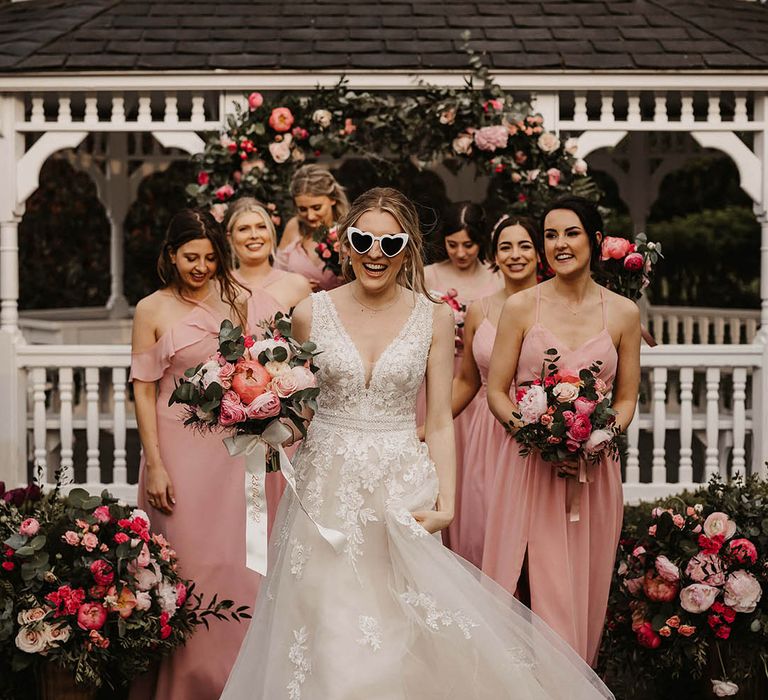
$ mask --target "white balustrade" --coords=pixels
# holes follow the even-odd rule
[[[659,343],[673,345],[678,343],[687,344],[710,344],[710,336],[715,346],[727,343],[731,345],[742,344],[742,339],[748,344],[754,342],[759,327],[760,313],[759,309],[737,309],[698,307],[687,307],[652,305],[649,309],[650,331]]]

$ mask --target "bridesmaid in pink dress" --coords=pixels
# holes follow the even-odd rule
[[[227,317],[237,324],[246,324],[246,291],[232,278],[229,251],[223,231],[208,212],[185,209],[176,214],[170,223],[157,268],[164,287],[138,302],[133,329],[132,375],[138,425],[143,448],[139,474],[138,505],[148,513],[154,530],[165,535],[177,551],[183,575],[195,581],[197,590],[209,599],[213,594],[234,600],[237,605],[251,605],[257,593],[260,577],[245,567],[245,532],[244,463],[228,456],[219,434],[198,434],[183,426],[178,405],[167,406],[175,379],[216,351],[220,322]],[[184,647],[179,648],[155,670],[134,682],[130,696],[138,700],[214,700],[219,697],[248,627],[245,623],[211,621],[209,630],[199,628]]]
[[[238,199],[230,205],[225,223],[227,235],[239,268],[234,274],[237,281],[252,293],[248,301],[248,324],[253,333],[261,321],[271,319],[278,311],[286,314],[311,292],[310,284],[304,276],[298,274],[275,269],[273,265],[277,245],[276,232],[271,217],[263,204],[250,196]],[[267,474],[265,488],[267,500],[268,528],[270,534],[280,498],[285,488],[285,481],[281,474],[272,472]],[[292,455],[295,448],[288,448],[288,455]]]
[[[585,484],[557,476],[559,469],[576,474],[573,462],[552,465],[535,456],[521,457],[516,443],[510,438],[503,447],[489,508],[482,570],[510,591],[530,591],[530,608],[566,640],[589,664],[596,665],[623,512],[620,463],[604,456],[590,471],[590,482]],[[548,205],[542,220],[544,257],[554,272],[554,278],[507,299],[501,316],[489,372],[488,399],[493,414],[513,431],[512,414],[516,409],[509,393],[512,386],[531,380],[541,372],[547,348],[558,348],[561,369],[578,370],[597,360],[603,361],[600,376],[611,391],[617,429],[624,431],[634,415],[640,376],[640,321],[637,305],[593,282],[590,269],[599,262],[602,220],[594,205],[580,197],[569,197]]]
[[[275,267],[279,269],[300,274],[306,277],[314,291],[333,289],[341,284],[342,280],[330,271],[323,268],[323,262],[315,251],[314,232],[321,226],[329,228],[344,217],[349,208],[348,201],[344,189],[327,169],[315,164],[307,164],[298,169],[291,180],[291,193],[297,213],[286,225],[277,251]]]
[[[444,215],[440,231],[446,260],[425,266],[425,279],[427,288],[436,296],[440,296],[451,290],[456,290],[459,303],[468,306],[475,300],[491,295],[503,287],[502,277],[488,265],[485,258],[489,243],[484,211],[479,205],[468,202],[458,202],[450,206]],[[454,521],[443,533],[443,542],[454,551],[463,555],[464,551],[460,539],[460,529],[463,480],[463,461],[468,427],[475,413],[489,411],[483,397],[477,397],[454,421],[456,448],[456,505]],[[419,425],[423,425],[425,414],[424,388],[422,387],[417,404],[417,420]],[[457,344],[454,366],[454,375],[458,372],[463,357],[463,339],[461,344]]]
[[[504,288],[471,304],[467,312],[464,328],[465,350],[460,368],[453,381],[452,398],[452,410],[455,418],[476,398],[486,407],[486,388],[489,362],[496,334],[496,328],[503,304],[510,295],[536,285],[538,257],[535,243],[537,239],[534,222],[512,215],[504,215],[495,226],[491,238],[491,248],[494,252],[494,267],[503,274]],[[463,458],[464,468],[464,484],[460,507],[459,554],[481,569],[487,510],[495,476],[499,449],[508,439],[504,429],[487,409],[474,411],[467,429]]]

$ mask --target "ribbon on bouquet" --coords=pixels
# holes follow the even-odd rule
[[[245,488],[247,503],[246,532],[246,567],[263,575],[267,573],[267,507],[265,494],[266,462],[267,451],[270,447],[279,454],[280,471],[294,494],[301,508],[317,529],[320,535],[339,553],[346,543],[346,536],[337,530],[321,526],[308,511],[298,494],[296,486],[295,471],[282,445],[287,440],[292,436],[291,430],[280,421],[276,420],[269,424],[261,435],[238,435],[222,440],[231,457],[243,455],[245,459]]]
[[[580,504],[582,492],[585,484],[592,482],[588,461],[581,455],[578,460],[578,472],[576,477],[568,477],[566,481],[566,499],[568,518],[570,522],[578,522],[580,519]]]

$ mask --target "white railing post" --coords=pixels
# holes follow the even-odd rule
[[[638,401],[633,418],[626,431],[627,437],[627,461],[625,483],[627,485],[637,485],[640,481],[639,456],[639,443],[640,407]]]
[[[113,369],[112,374],[114,397],[114,457],[113,484],[127,485],[126,438],[126,413],[125,409],[126,389],[126,368],[119,367]]]
[[[42,367],[34,367],[28,374],[31,378],[33,422],[33,463],[35,471],[35,479],[39,475],[44,483],[48,482],[47,463],[47,436],[46,413],[46,369]]]
[[[100,482],[99,437],[99,367],[87,367],[85,371],[86,393],[86,430],[87,450],[86,473],[86,483],[95,484]]]
[[[705,462],[705,482],[708,482],[711,477],[719,473],[718,447],[719,431],[718,421],[719,417],[719,394],[720,368],[708,368],[706,372],[706,439]]]
[[[73,483],[75,479],[73,457],[73,438],[72,411],[73,387],[73,369],[69,367],[61,367],[59,371],[60,423],[60,466],[62,483]]]
[[[680,370],[680,448],[679,474],[678,481],[682,484],[689,484],[693,482],[692,439],[693,379],[694,374],[693,368],[687,367]]]
[[[734,474],[738,472],[745,476],[745,458],[746,412],[746,389],[747,373],[745,367],[736,367],[733,371],[733,451],[732,470]]]
[[[668,371],[665,367],[655,367],[652,372],[653,420],[652,484],[661,484],[667,482],[665,457],[666,419],[666,394]]]

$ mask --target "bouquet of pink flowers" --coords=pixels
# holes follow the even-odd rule
[[[92,496],[82,489],[74,489],[64,497],[57,488],[47,493],[20,488],[8,493],[13,497],[0,501],[0,539],[3,543],[0,572],[0,654],[10,662],[0,686],[10,681],[10,671],[20,672],[46,660],[72,670],[77,682],[98,687],[105,683],[113,688],[145,672],[149,665],[185,642],[198,624],[207,624],[207,617],[240,619],[249,617],[244,606],[234,610],[232,601],[212,599],[205,607],[192,582],[181,577],[175,550],[162,534],[153,531],[147,514],[105,494]]]
[[[315,251],[324,264],[323,269],[329,270],[338,277],[342,275],[340,252],[340,244],[337,225],[329,228],[321,226],[314,232],[313,239],[316,244]]]
[[[645,233],[638,233],[633,243],[625,238],[606,236],[601,244],[601,257],[602,265],[594,273],[596,281],[611,290],[633,300],[638,300],[650,282],[650,277],[657,262],[662,257],[661,244],[648,241]]]
[[[315,345],[310,342],[300,344],[292,337],[290,319],[279,312],[272,320],[264,324],[264,337],[258,341],[253,335],[245,335],[228,320],[222,322],[219,335],[219,350],[205,362],[187,370],[170,397],[169,404],[179,403],[187,406],[186,425],[209,430],[231,430],[240,435],[262,435],[275,420],[289,419],[303,435],[306,431],[306,419],[303,414],[305,408],[314,409],[318,390],[315,385],[313,357],[317,354]],[[279,460],[275,451],[270,451],[269,471],[279,470]]]
[[[528,455],[533,449],[538,450],[545,461],[558,462],[580,458],[595,462],[605,450],[617,456],[618,447],[612,426],[615,420],[615,412],[610,406],[606,385],[598,375],[601,362],[596,360],[590,367],[576,372],[560,371],[556,365],[560,358],[557,349],[551,348],[544,353],[549,357],[539,377],[519,387],[516,394],[517,409],[509,425],[509,429],[516,429],[515,438],[520,446],[520,455]]]
[[[458,292],[455,288],[451,288],[443,292],[435,290],[430,292],[434,297],[447,304],[453,312],[455,325],[455,345],[457,352],[463,348],[463,331],[467,306],[458,301]]]

